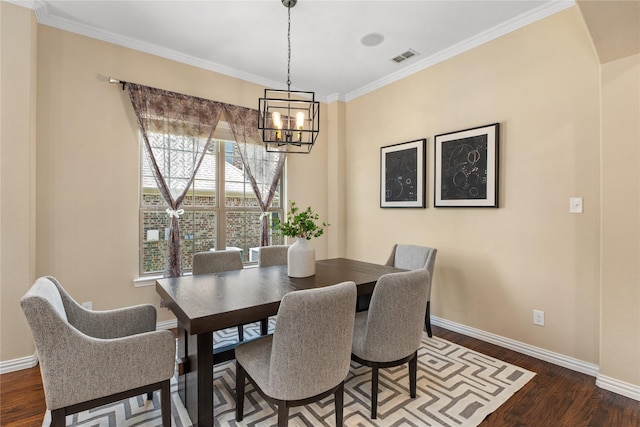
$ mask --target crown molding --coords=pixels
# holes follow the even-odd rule
[[[66,19],[53,16],[49,13],[47,3],[41,0],[2,0],[33,9],[38,23],[135,50],[161,57],[267,87],[278,87],[281,83],[210,61],[206,61],[183,53],[102,30]],[[504,35],[559,12],[575,5],[575,0],[555,0],[531,11],[457,44],[448,49],[426,58],[353,91],[345,94],[336,93],[328,95],[315,94],[319,101],[326,103],[341,101],[346,102],[409,76]]]
[[[495,39],[559,12],[575,5],[575,0],[557,0],[541,6],[527,13],[514,18],[475,36],[465,40],[447,49],[425,58],[401,70],[397,71],[349,93],[345,95],[345,100],[349,101],[370,92],[395,82],[446,60],[470,50]]]
[[[47,4],[39,0],[28,2],[34,11],[38,23],[98,40],[160,57],[214,72],[267,87],[278,87],[283,84],[257,75],[245,72],[210,61],[203,60],[199,58],[153,44],[134,39],[79,23],[67,19],[54,16],[49,13]],[[26,6],[25,2],[16,0],[8,0],[18,4]],[[320,101],[326,102],[326,98],[321,95],[317,95]]]

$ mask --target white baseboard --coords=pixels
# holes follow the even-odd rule
[[[640,386],[629,383],[599,374],[599,366],[597,365],[517,341],[443,319],[431,315],[431,324],[493,344],[560,366],[595,377],[597,386],[603,389],[640,401]]]
[[[596,385],[601,388],[630,398],[635,400],[640,401],[640,386],[628,383],[609,377],[602,375],[598,375],[596,381]]]
[[[5,361],[0,361],[0,374],[3,374],[30,368],[36,366],[38,362],[37,358],[34,353],[34,355],[24,357],[16,359]]]
[[[477,329],[443,319],[431,315],[431,323],[434,325],[493,344],[560,366],[592,376],[597,377],[599,369],[598,365],[586,362],[544,349],[514,340]]]
[[[599,374],[599,366],[524,343],[450,321],[431,315],[431,324],[493,344],[582,373],[596,377],[596,385],[603,389],[640,401],[640,386],[629,383]],[[33,367],[39,362],[35,354],[27,357],[5,361],[0,361],[0,374],[3,374]],[[157,330],[165,330],[177,328],[177,319],[157,322]]]

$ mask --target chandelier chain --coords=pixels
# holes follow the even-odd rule
[[[287,33],[288,51],[287,74],[287,82],[288,90],[290,91],[291,82],[290,79],[290,74],[291,52],[291,20],[290,16],[291,12],[291,6],[287,6],[288,12],[288,29]]]

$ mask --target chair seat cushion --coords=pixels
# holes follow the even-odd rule
[[[238,363],[244,368],[247,373],[255,382],[257,386],[270,396],[269,379],[271,360],[271,352],[273,340],[273,335],[269,335],[238,345],[235,349],[235,356]]]

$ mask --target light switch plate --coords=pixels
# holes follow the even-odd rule
[[[570,204],[570,213],[583,213],[583,201],[582,197],[571,197],[569,202]]]

